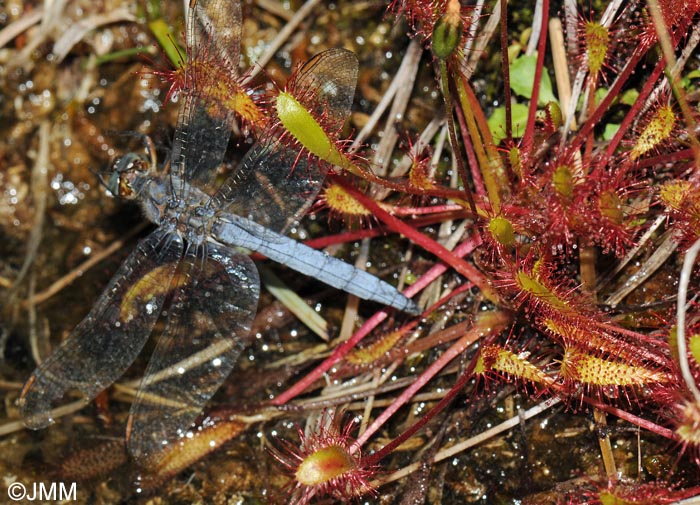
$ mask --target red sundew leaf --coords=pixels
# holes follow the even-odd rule
[[[339,361],[377,326],[388,317],[388,309],[383,309],[369,319],[346,341],[335,349],[333,353],[312,371],[287,390],[272,400],[271,405],[283,405],[300,394]],[[404,291],[405,296],[412,297],[426,287],[445,272],[447,271],[447,266],[443,264],[436,264],[430,270]],[[466,240],[455,249],[454,254],[460,257],[470,253],[481,244],[480,239],[477,237],[470,240]],[[417,320],[409,324],[416,326]]]
[[[531,158],[531,154],[534,138],[535,119],[537,110],[537,105],[542,77],[546,47],[547,35],[547,26],[549,18],[549,0],[543,0],[542,9],[542,20],[540,38],[538,45],[537,66],[536,64],[532,95],[529,108],[528,118],[525,131],[522,142],[522,151],[523,159],[527,160]]]

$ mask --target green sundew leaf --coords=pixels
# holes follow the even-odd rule
[[[528,45],[529,40],[532,33],[532,29],[533,28],[529,27],[522,32],[519,38],[519,44],[524,47]]]
[[[141,46],[138,47],[125,49],[105,54],[96,58],[95,62],[98,66],[112,61],[117,60],[124,58],[131,58],[139,55],[146,54],[150,54],[149,48]]]
[[[606,88],[598,88],[595,93],[595,103],[596,105],[600,103],[606,96],[608,93],[608,89]]]
[[[179,67],[185,63],[183,60],[186,54],[185,50],[177,45],[175,39],[169,26],[162,18],[159,18],[151,22],[150,22],[148,26],[161,47],[175,67]]]
[[[612,139],[619,129],[620,125],[620,124],[611,123],[606,125],[603,134],[603,140],[607,141]]]
[[[497,144],[504,139],[506,130],[505,125],[505,107],[497,107],[491,116],[488,120],[488,124],[495,143]],[[522,104],[516,103],[512,105],[512,128],[514,137],[520,137],[524,133],[528,112],[528,107]]]
[[[700,364],[700,335],[694,333],[689,339],[688,345],[690,352],[697,364]]]
[[[624,92],[620,98],[620,103],[631,106],[635,103],[640,93],[635,89],[629,89]]]
[[[510,66],[510,85],[513,91],[519,95],[529,99],[532,95],[537,58],[537,55],[524,55],[517,58]],[[538,104],[543,105],[551,101],[558,101],[553,93],[551,80],[546,70],[543,70],[538,98]]]
[[[513,62],[518,56],[521,52],[523,47],[516,43],[517,44],[511,44],[508,48],[508,60],[509,62]]]
[[[700,70],[696,69],[695,69],[686,74],[685,77],[689,79],[695,79],[700,78]]]

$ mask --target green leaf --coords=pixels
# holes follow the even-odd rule
[[[534,77],[537,59],[537,55],[524,55],[517,58],[510,66],[510,85],[513,91],[519,95],[529,99],[531,98],[534,84]],[[538,104],[543,105],[551,101],[558,101],[553,93],[551,80],[545,68],[542,74],[538,99]]]
[[[603,140],[607,141],[612,139],[617,132],[621,124],[617,124],[611,123],[610,124],[606,124],[603,134]]]
[[[603,87],[596,89],[595,96],[595,104],[598,105],[607,95],[609,91],[607,88],[601,88]]]
[[[639,94],[638,90],[632,89],[627,89],[622,95],[620,99],[620,103],[631,106],[635,103]]]
[[[488,124],[495,143],[497,144],[506,137],[505,118],[505,107],[499,107],[494,110],[492,115],[488,120]],[[514,137],[520,137],[524,133],[528,112],[528,107],[522,104],[516,103],[512,105],[512,128]]]
[[[161,47],[175,67],[179,68],[186,63],[183,59],[187,52],[174,41],[176,40],[168,24],[161,18],[159,18],[149,23],[149,28]]]
[[[696,363],[700,364],[700,335],[694,333],[689,339],[688,346],[694,359]]]

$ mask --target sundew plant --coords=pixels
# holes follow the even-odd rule
[[[240,64],[216,60],[216,40],[195,50],[186,39],[180,3],[115,2],[9,2],[0,13],[0,251],[2,387],[5,397],[0,433],[2,484],[61,481],[78,483],[79,503],[365,503],[565,503],[640,504],[681,503],[700,495],[700,225],[700,1],[531,2],[424,0],[381,2],[244,2]],[[296,153],[297,169],[315,165],[328,175],[322,193],[292,232],[296,239],[340,257],[396,285],[420,306],[420,315],[394,311],[334,290],[256,257],[264,287],[254,327],[239,366],[187,435],[150,468],[131,461],[124,445],[124,425],[145,367],[142,361],[86,408],[79,402],[66,405],[53,427],[35,433],[24,429],[15,403],[24,380],[83,316],[144,227],[132,208],[109,198],[96,175],[110,160],[152,137],[153,155],[167,161],[179,103],[198,78],[204,79],[210,115],[235,118],[220,181],[233,171],[254,140],[266,137]],[[330,47],[355,53],[358,65],[329,70],[346,88],[357,84],[351,117],[338,117],[315,100],[317,89],[299,86],[299,67]]]

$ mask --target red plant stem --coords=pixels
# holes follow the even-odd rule
[[[447,294],[434,303],[424,311],[429,314],[432,313],[444,305],[457,295],[470,289],[474,286],[470,283],[465,283],[458,286]]]
[[[600,328],[611,332],[615,332],[637,340],[645,342],[653,346],[658,346],[658,339],[650,335],[645,334],[603,321],[593,321],[594,325]]]
[[[542,5],[542,21],[540,34],[540,38],[538,42],[538,52],[534,78],[533,88],[529,106],[528,115],[525,132],[523,136],[522,146],[523,160],[529,165],[530,156],[533,146],[534,139],[535,119],[538,105],[539,91],[543,70],[548,30],[547,30],[549,19],[549,0],[543,0]]]
[[[435,415],[446,408],[463,388],[471,378],[476,364],[476,360],[472,359],[467,369],[463,372],[454,385],[440,401],[428,412],[415,423],[390,442],[374,453],[363,459],[367,466],[375,465],[405,441],[411,437],[430,421]],[[358,445],[353,444],[349,450],[356,452]]]
[[[271,405],[283,405],[300,394],[339,361],[388,316],[388,309],[382,309],[370,318],[345,342],[337,347],[334,352],[312,371],[284,392],[271,401]],[[447,266],[443,264],[436,264],[403,292],[408,298],[415,295],[447,271]],[[481,243],[479,238],[472,238],[463,242],[454,250],[454,254],[461,257],[470,253]]]
[[[378,176],[369,170],[356,165],[357,175],[367,181],[378,185],[384,188],[404,193],[420,196],[430,196],[447,199],[460,200],[464,198],[464,192],[459,190],[437,186],[430,188],[417,188],[404,182],[395,182]]]
[[[501,0],[500,25],[500,37],[502,68],[502,75],[504,87],[505,124],[506,130],[506,145],[513,145],[512,132],[512,110],[510,88],[510,82],[508,48],[508,36],[509,30],[507,29],[508,25],[507,18],[507,0]]]
[[[490,299],[496,296],[487,278],[475,267],[457,256],[440,244],[386,212],[379,204],[359,191],[343,179],[337,176],[331,176],[333,181],[338,184],[356,200],[374,215],[394,231],[402,234],[415,244],[430,252],[449,265],[475,285],[482,291],[483,295]]]
[[[456,163],[458,172],[462,181],[466,198],[476,221],[478,224],[478,215],[475,200],[469,185],[469,179],[467,176],[467,171],[457,138],[457,133],[454,122],[454,113],[455,109],[452,98],[452,92],[450,88],[450,80],[446,61],[441,59],[438,63],[443,90],[443,94],[446,110],[446,117],[448,133],[452,149],[452,154]]]
[[[446,204],[442,205],[438,205],[423,207],[393,207],[391,214],[401,216],[408,215],[416,215],[433,214],[451,212],[464,212],[465,208],[461,205],[455,204]]]
[[[593,407],[611,414],[621,419],[623,419],[637,426],[650,431],[670,440],[678,440],[677,435],[671,430],[618,408],[603,403],[590,397],[584,396],[582,400]]]
[[[622,87],[627,81],[641,59],[646,53],[650,45],[643,43],[636,47],[632,55],[605,96],[598,105],[595,111],[585,122],[582,127],[576,135],[571,141],[569,145],[570,152],[574,152],[578,150],[586,139],[591,130],[598,124],[612,102],[619,94]]]
[[[461,107],[456,107],[455,109],[460,130],[462,133],[461,138],[463,142],[469,165],[476,195],[484,196],[487,194],[483,179],[479,170],[479,163],[471,137],[468,132],[468,127]]]
[[[506,312],[500,311],[493,312],[480,314],[474,326],[462,337],[450,347],[437,359],[407,388],[387,407],[357,439],[350,450],[354,452],[358,449],[405,404],[436,375],[468,347],[478,340],[487,335],[497,335],[509,325],[511,318]]]
[[[664,164],[668,164],[683,160],[694,160],[694,152],[691,148],[669,153],[664,153],[659,155],[646,158],[638,162],[637,167],[642,168]]]
[[[277,406],[283,405],[300,394],[310,386],[357,345],[365,337],[375,328],[388,317],[389,309],[382,309],[369,318],[348,340],[337,346],[331,355],[315,368],[301,379],[285,391],[273,399],[270,403]],[[407,296],[413,296],[408,292],[416,285],[414,284],[402,292]]]
[[[509,179],[503,170],[503,162],[501,156],[496,149],[487,122],[480,104],[468,82],[461,73],[459,79],[457,88],[459,101],[468,134],[464,139],[470,138],[477,160],[478,165],[472,169],[480,171],[480,175],[478,179],[482,181],[487,194],[490,207],[494,214],[498,214],[500,210],[502,195],[506,195],[509,191]]]
[[[459,205],[439,205],[434,207],[418,208],[406,208],[406,214],[413,215],[429,214],[433,209],[436,215],[428,215],[424,217],[411,220],[411,226],[418,228],[444,222],[451,219],[463,219],[471,215],[465,208]],[[389,232],[385,227],[375,227],[340,233],[317,238],[304,241],[304,244],[315,249],[320,249],[332,245],[346,243],[368,238],[387,235]],[[394,213],[397,215],[402,215],[403,211]],[[263,257],[262,255],[257,255],[256,258]]]
[[[594,131],[590,130],[585,146],[584,152],[582,158],[582,166],[589,167],[593,151],[595,137],[594,136]],[[588,114],[592,115],[595,109],[595,94],[597,83],[597,75],[591,78],[590,83],[587,87],[588,99]]]
[[[596,171],[602,169],[613,155],[616,149],[632,122],[638,119],[638,115],[645,103],[647,98],[656,86],[658,79],[663,72],[665,67],[665,60],[661,58],[649,77],[646,81],[635,102],[626,115],[617,131],[609,143],[604,155],[596,167]]]
[[[363,229],[321,237],[304,241],[304,244],[315,249],[321,249],[333,245],[351,242],[367,238],[371,238],[388,235],[391,231],[381,227]],[[435,207],[448,211],[435,215],[411,220],[410,226],[417,228],[428,226],[454,219],[463,219],[471,216],[471,213],[467,211],[464,207],[456,205],[435,206]],[[257,261],[266,259],[265,255],[258,253],[253,253],[249,256]],[[421,210],[425,210],[427,212],[429,208],[422,209],[416,209],[420,215]]]

